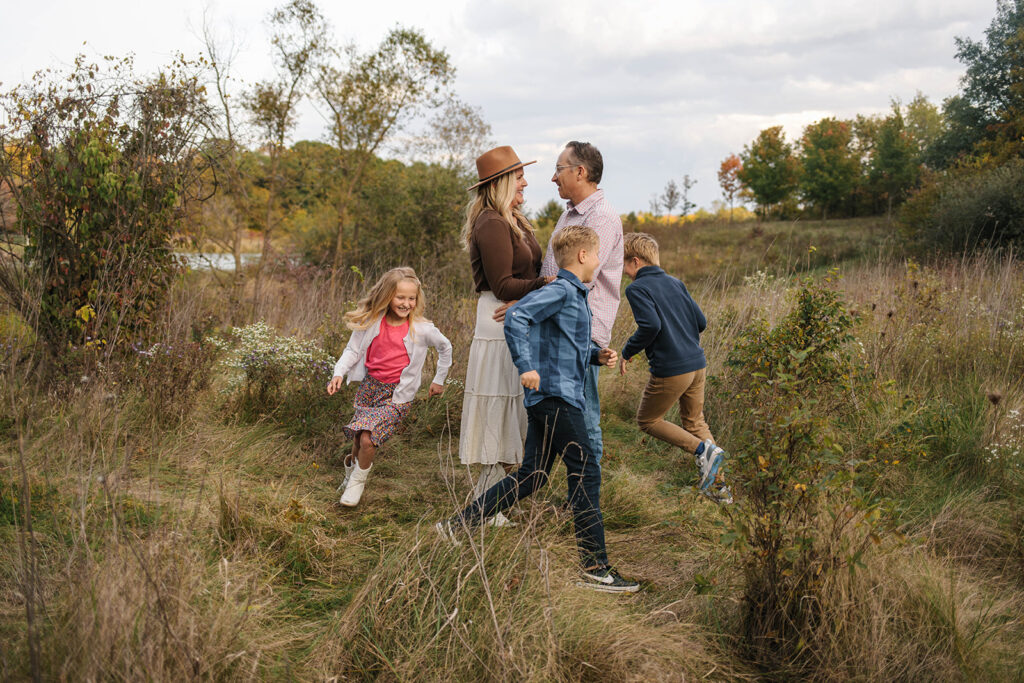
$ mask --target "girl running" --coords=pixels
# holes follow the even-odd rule
[[[343,432],[354,441],[351,454],[346,457],[341,505],[355,507],[359,502],[378,447],[396,432],[420,386],[428,346],[438,350],[437,370],[428,391],[429,397],[443,394],[445,377],[452,363],[452,344],[429,320],[423,317],[424,303],[421,284],[412,268],[402,267],[387,271],[353,310],[345,314],[346,323],[353,332],[342,355],[335,365],[333,377],[327,387],[327,394],[332,395],[340,389],[347,374],[348,382],[361,381],[354,400],[354,416]]]

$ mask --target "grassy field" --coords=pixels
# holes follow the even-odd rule
[[[458,549],[437,540],[431,525],[467,500],[474,476],[458,464],[457,430],[474,307],[465,254],[443,268],[420,267],[427,285],[427,313],[455,344],[455,366],[444,397],[417,400],[404,431],[383,447],[359,508],[339,507],[341,424],[349,417],[354,386],[328,400],[320,377],[283,381],[264,394],[232,386],[228,356],[188,342],[227,332],[228,299],[209,276],[194,272],[178,283],[160,341],[178,350],[132,362],[93,364],[45,390],[26,377],[15,350],[5,346],[0,454],[0,679],[73,680],[749,680],[776,679],[1023,680],[1024,663],[1024,265],[1011,255],[927,263],[902,258],[883,219],[776,224],[695,225],[657,230],[666,270],[684,279],[710,320],[703,338],[712,378],[706,414],[718,441],[736,454],[749,451],[747,412],[738,400],[727,361],[753,320],[776,323],[790,314],[798,281],[808,275],[838,291],[856,319],[848,343],[866,380],[857,409],[836,420],[836,438],[849,457],[874,462],[873,476],[834,490],[820,514],[825,525],[859,486],[886,500],[883,517],[859,568],[833,566],[820,573],[812,635],[787,665],[765,661],[744,631],[749,586],[741,552],[721,539],[744,504],[745,481],[735,476],[736,509],[720,509],[697,495],[691,458],[640,433],[632,420],[647,371],[637,362],[624,379],[604,370],[601,381],[605,451],[602,499],[611,559],[624,574],[643,581],[637,596],[602,596],[573,586],[576,557],[561,468],[544,491],[519,507],[516,528],[486,529]],[[336,357],[345,340],[341,314],[359,292],[359,282],[329,284],[298,271],[279,274],[258,303],[258,316],[283,335],[302,338]],[[619,348],[633,330],[628,306],[621,307],[612,344]],[[27,338],[10,319],[1,329],[14,341]]]

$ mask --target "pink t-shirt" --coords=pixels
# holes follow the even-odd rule
[[[404,342],[409,326],[408,318],[397,326],[391,326],[384,318],[381,322],[379,333],[371,343],[367,351],[365,366],[368,374],[379,381],[390,384],[399,382],[402,371],[409,365],[410,361]]]

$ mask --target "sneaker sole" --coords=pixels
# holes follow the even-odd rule
[[[619,587],[596,583],[579,580],[575,582],[577,586],[599,592],[614,593],[634,593],[639,592],[640,586]]]
[[[707,491],[714,481],[723,461],[723,457],[721,453],[717,453],[714,457],[711,463],[708,471],[701,480],[698,486],[702,493]]]

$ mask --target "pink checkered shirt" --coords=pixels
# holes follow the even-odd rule
[[[620,300],[620,287],[623,264],[623,231],[620,217],[604,198],[603,190],[597,190],[577,205],[567,201],[567,208],[559,218],[551,237],[566,225],[584,225],[595,230],[600,238],[599,254],[600,262],[588,295],[588,302],[592,311],[592,339],[603,348],[609,346],[612,330]],[[540,272],[541,276],[557,275],[558,269],[549,241]]]

